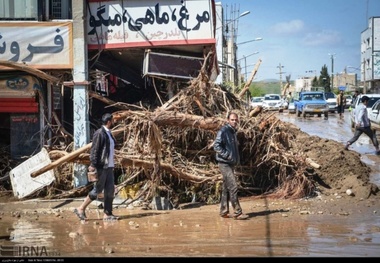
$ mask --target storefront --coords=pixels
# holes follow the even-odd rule
[[[37,90],[41,90],[41,86],[38,79],[29,75],[14,73],[5,73],[0,80],[0,145],[3,147],[10,147],[11,159],[21,159],[24,157],[32,155],[41,149],[41,133],[38,94]]]

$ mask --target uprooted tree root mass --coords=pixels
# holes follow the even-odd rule
[[[250,109],[245,102],[223,87],[208,81],[204,65],[198,77],[189,82],[189,85],[159,107],[152,110],[140,106],[117,103],[117,107],[122,110],[112,113],[117,124],[112,131],[117,141],[115,156],[115,169],[118,173],[117,184],[118,190],[129,189],[125,202],[131,203],[137,200],[149,201],[158,196],[169,198],[174,205],[195,200],[209,204],[219,202],[222,180],[215,158],[213,142],[219,128],[225,123],[227,112],[232,111],[239,113],[240,123],[237,135],[240,147],[241,164],[236,169],[236,175],[240,184],[239,191],[240,196],[281,198],[294,199],[315,196],[323,180],[328,181],[328,177],[321,179],[315,167],[319,165],[313,162],[300,145],[300,138],[296,138],[295,128],[279,120],[274,113],[263,112],[261,108]],[[92,184],[74,190],[72,178],[73,162],[89,165],[89,149],[69,161],[54,167],[56,179],[52,185],[34,194],[33,197],[58,198],[76,197],[86,195]],[[56,160],[68,154],[70,150],[70,144],[65,151],[49,151],[50,159]]]
[[[138,185],[139,197],[147,201],[156,196],[168,197],[174,204],[196,199],[201,202],[214,203],[219,201],[222,178],[215,160],[215,153],[213,149],[213,142],[218,130],[225,122],[227,113],[232,110],[238,113],[240,118],[240,126],[237,134],[240,146],[241,164],[235,169],[240,183],[239,193],[243,196],[258,196],[263,195],[279,198],[300,198],[315,194],[315,183],[307,170],[307,160],[299,150],[293,152],[292,143],[293,139],[286,126],[271,113],[249,111],[244,102],[226,89],[208,81],[207,75],[202,72],[197,78],[189,82],[189,86],[178,93],[171,99],[153,111],[132,105],[118,105],[124,109],[113,113],[117,125],[112,131],[117,140],[116,151],[116,169],[120,171],[117,183],[119,187]],[[55,168],[56,181],[45,192],[51,199],[85,194],[89,187],[73,190],[71,181],[72,163],[65,163]],[[88,165],[88,153],[77,156],[75,161]],[[51,160],[65,154],[50,151]]]

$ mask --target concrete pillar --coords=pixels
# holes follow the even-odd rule
[[[73,57],[74,66],[73,71],[74,90],[73,103],[73,124],[74,148],[75,150],[84,146],[90,142],[89,115],[88,83],[88,67],[86,33],[86,1],[73,1]],[[74,179],[74,187],[80,187],[85,185],[88,183],[87,178],[87,166],[80,164],[74,164],[74,169],[73,173]]]

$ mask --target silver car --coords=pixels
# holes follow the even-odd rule
[[[352,104],[352,99],[353,101],[352,95],[345,95],[345,96],[346,101],[345,108],[349,108]]]
[[[284,110],[283,101],[280,95],[281,94],[266,94],[264,97],[263,103],[262,105],[264,110],[268,111],[277,110],[281,112]]]
[[[329,106],[329,112],[334,113],[336,110],[337,112],[337,106],[338,108],[337,101],[337,97],[335,93],[331,92],[325,92],[325,98]]]
[[[263,101],[264,97],[253,97],[251,98],[251,102],[250,104],[252,108],[259,106],[262,106]]]
[[[373,104],[373,105],[369,114],[368,113],[369,120],[370,118],[371,124],[372,124],[376,125],[380,127],[380,99]]]
[[[288,113],[294,114],[295,112],[296,114],[296,109],[294,104],[294,100],[292,97],[291,99],[288,103]]]

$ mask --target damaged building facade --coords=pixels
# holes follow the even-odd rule
[[[90,142],[92,133],[100,124],[99,120],[102,113],[115,111],[117,107],[106,104],[102,98],[116,102],[156,107],[168,100],[192,79],[197,76],[207,54],[212,54],[214,63],[208,70],[211,80],[216,79],[219,73],[215,48],[215,4],[213,0],[153,1],[149,0],[111,1],[19,0],[4,0],[0,12],[0,68],[1,72],[0,87],[0,146],[9,152],[12,159],[22,160],[35,154],[45,147],[73,144],[75,150]],[[74,167],[75,186],[87,185],[86,166],[79,164]]]

